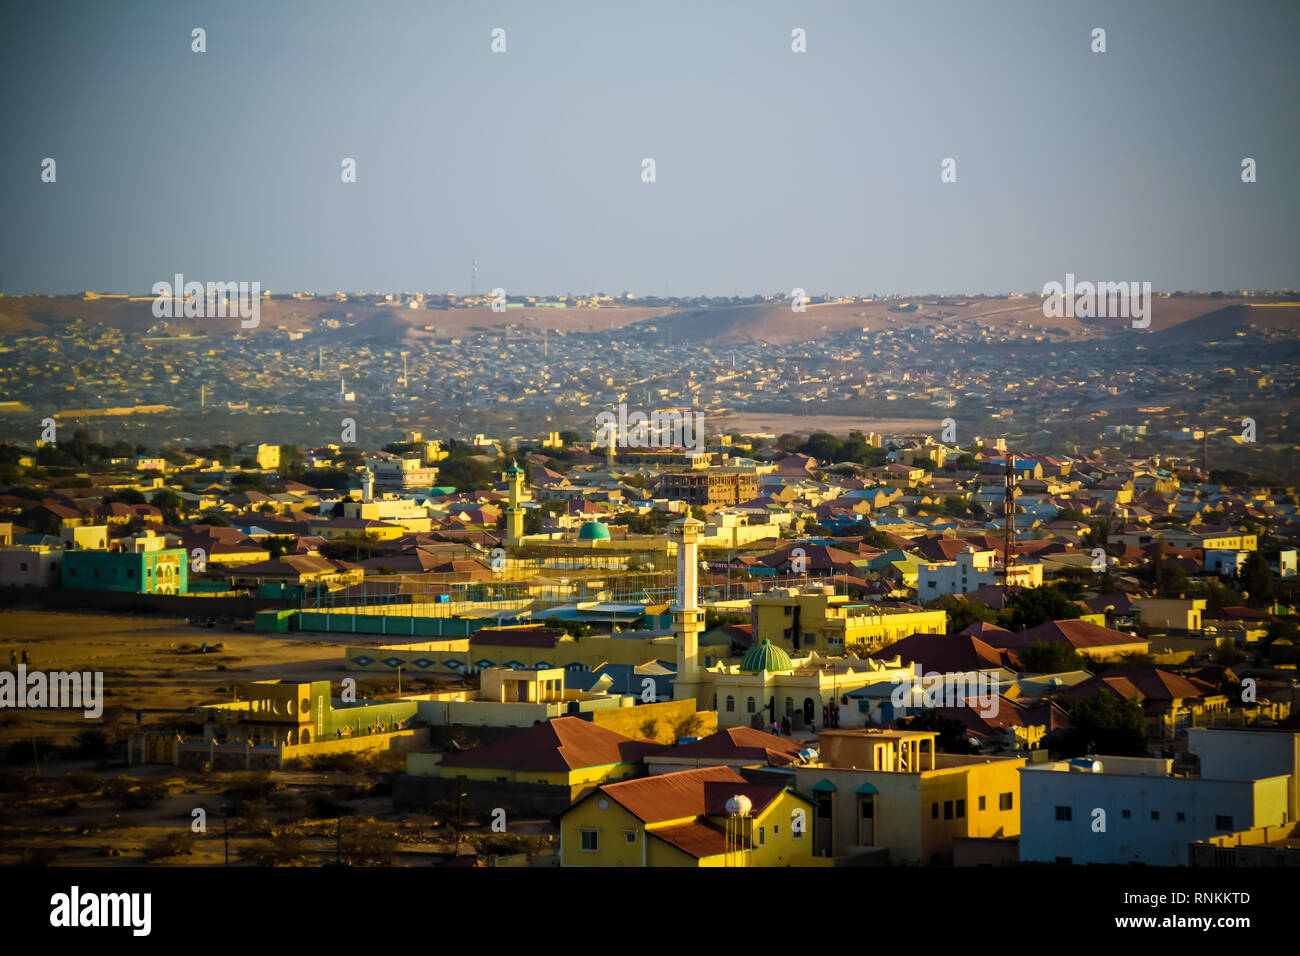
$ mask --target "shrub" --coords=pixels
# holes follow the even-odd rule
[[[142,849],[142,856],[147,861],[154,861],[192,853],[192,849],[195,838],[191,832],[172,832],[164,835],[146,843]]]

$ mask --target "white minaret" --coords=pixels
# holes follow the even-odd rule
[[[360,473],[362,496],[363,503],[370,503],[373,501],[374,479],[374,472],[368,467],[364,467]]]
[[[698,706],[704,706],[704,699],[708,690],[701,678],[698,651],[698,638],[703,629],[703,612],[698,605],[698,543],[704,523],[688,515],[669,525],[670,537],[677,545],[676,601],[672,609],[676,639],[677,672],[674,682],[674,698],[679,700],[693,698]]]

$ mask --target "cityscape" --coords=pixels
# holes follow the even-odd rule
[[[627,52],[656,78],[624,76],[615,51],[581,47],[612,79],[539,58],[538,47],[632,28],[624,12],[443,9],[391,2],[344,28],[341,7],[282,1],[261,9],[124,4],[119,22],[88,6],[72,50],[129,64],[101,90],[58,89],[5,156],[0,194],[13,214],[0,257],[0,656],[0,864],[25,879],[34,929],[110,928],[135,937],[189,932],[195,902],[244,891],[295,914],[328,892],[450,902],[477,868],[534,887],[560,869],[575,900],[611,913],[617,894],[670,887],[651,869],[726,869],[764,893],[763,872],[815,869],[807,896],[896,884],[903,916],[924,915],[926,894],[1028,885],[1029,926],[1065,929],[1050,884],[1066,879],[1094,927],[1248,931],[1285,916],[1286,867],[1300,866],[1300,303],[1295,286],[1295,69],[1285,37],[1296,10],[1260,0],[1236,35],[1280,87],[1207,135],[1217,151],[1160,180],[1033,151],[1008,163],[1054,163],[1136,213],[1207,203],[1218,235],[1172,213],[1143,239],[1103,214],[1040,233],[1021,214],[1052,192],[1033,175],[1007,192],[994,149],[959,106],[1015,74],[1007,65],[947,106],[919,75],[964,76],[989,27],[958,3],[918,67],[898,52],[906,114],[927,110],[944,131],[773,145],[765,181],[716,139],[689,84],[713,83],[746,123],[765,103],[807,96],[815,128],[851,97],[853,30],[917,37],[917,13],[832,6],[703,11],[675,54],[662,48],[693,14],[679,5],[652,14]],[[1181,5],[1028,12],[1009,3],[992,14],[1026,44],[1070,43],[1060,68],[1087,103],[1166,96],[1141,55]],[[206,129],[185,149],[140,159],[117,131],[45,136],[97,104],[236,103],[266,92],[256,170],[214,168]],[[131,210],[208,181],[205,218],[160,236]],[[863,207],[844,158],[870,142],[909,170]],[[303,49],[268,55],[298,28],[323,56],[355,49],[370,79],[330,77]],[[1194,3],[1177,37],[1197,52],[1234,21],[1226,4]],[[1133,162],[1158,166],[1197,137],[1163,116]],[[447,124],[374,148],[419,102],[422,81]],[[14,14],[15,31],[43,44],[70,29],[34,7]],[[477,146],[451,129],[478,109],[510,137]],[[1008,124],[1057,94],[1054,81],[997,107]],[[439,31],[447,56],[410,64],[415,25]],[[291,149],[272,125],[303,103],[313,125]],[[158,43],[169,91],[126,51]],[[775,221],[806,210],[806,233],[784,246]],[[1210,70],[1223,81],[1247,62],[1235,48]],[[613,888],[597,877],[613,867],[647,881]],[[418,894],[401,875],[414,867],[440,877]],[[3,69],[18,83],[38,69],[24,54]],[[262,210],[245,221],[222,203],[240,195]],[[439,193],[433,225],[417,223],[430,188]],[[768,224],[751,202],[792,202]],[[545,107],[540,88],[566,91],[571,107]]]

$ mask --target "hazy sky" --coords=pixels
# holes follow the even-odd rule
[[[743,295],[805,288],[811,293],[1027,292],[1073,271],[1081,280],[1150,280],[1157,289],[1290,288],[1299,276],[1300,2],[1059,2],[806,2],[752,0],[449,2],[37,2],[0,6],[0,225],[0,292],[147,291],[160,279],[260,281],[265,290],[469,291],[472,258],[480,260],[479,289],[544,292]],[[339,181],[343,157],[357,160],[357,183]],[[1090,52],[1092,28],[1106,28],[1107,53]],[[1257,183],[1241,182],[1242,157],[1258,161]],[[807,53],[791,52],[791,29],[806,29]],[[490,52],[492,28],[506,29],[506,53]],[[192,28],[206,29],[207,53],[191,52]],[[957,182],[939,181],[943,158],[956,159]],[[57,183],[41,182],[43,158],[57,160]],[[657,182],[641,182],[642,158],[655,159]]]

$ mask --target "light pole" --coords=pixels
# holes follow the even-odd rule
[[[458,799],[457,826],[456,835],[456,854],[458,857],[461,841],[462,819],[462,812],[463,800],[468,794],[461,792]]]

